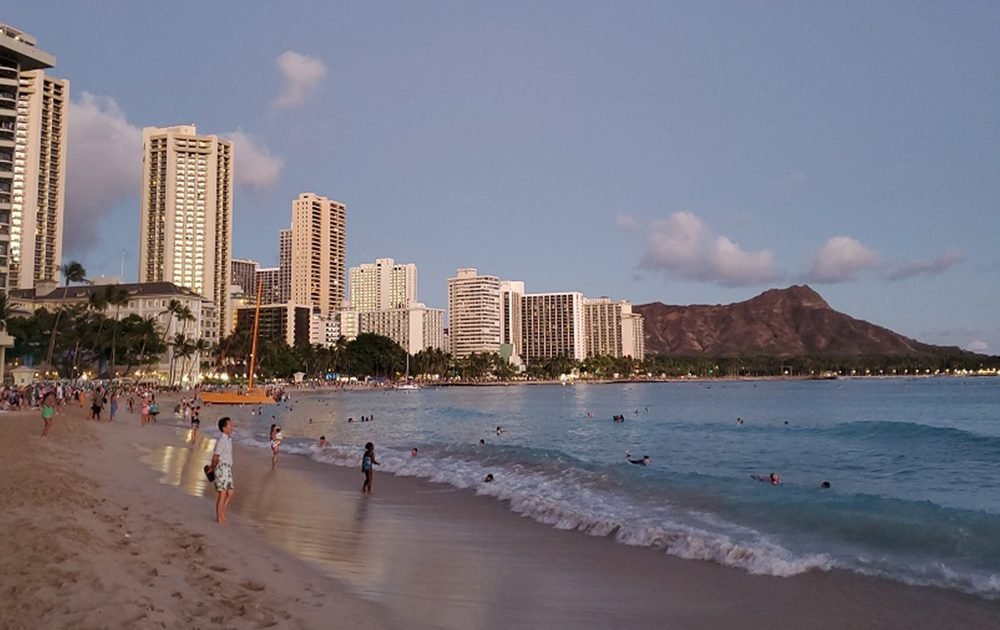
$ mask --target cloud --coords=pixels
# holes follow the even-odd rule
[[[319,84],[325,75],[327,70],[322,61],[317,58],[304,55],[289,50],[283,53],[277,58],[276,63],[283,78],[283,84],[280,92],[271,105],[277,108],[292,108],[303,104],[309,95]]]
[[[639,229],[640,225],[638,220],[632,216],[619,213],[615,220],[615,227],[620,230],[627,231],[633,231]]]
[[[775,279],[773,253],[769,250],[745,251],[737,244],[725,236],[717,236],[692,212],[684,211],[653,223],[649,245],[640,262],[640,268],[663,271],[686,279],[716,283],[726,286],[740,286],[755,285]]]
[[[887,276],[890,281],[895,281],[909,278],[920,275],[934,276],[944,272],[963,259],[963,255],[957,250],[949,250],[933,260],[919,260],[903,264],[891,272]]]
[[[969,343],[965,345],[964,349],[972,352],[979,353],[985,353],[989,351],[990,347],[989,343],[985,341],[980,340],[976,340]]]
[[[84,91],[76,102],[71,100],[68,117],[66,205],[64,232],[65,246],[70,249],[86,250],[97,238],[100,220],[109,214],[115,203],[137,194],[140,187],[141,174],[142,130],[129,123],[116,102],[111,97],[100,97]]]
[[[278,182],[284,162],[282,158],[272,155],[270,151],[251,136],[241,131],[237,131],[224,135],[233,142],[234,160],[234,184],[252,192],[258,192],[272,187]]]
[[[864,245],[856,239],[845,236],[837,236],[829,239],[814,257],[808,276],[809,281],[819,283],[837,283],[855,280],[858,274],[865,270],[877,268],[882,265],[881,258],[878,252]]]

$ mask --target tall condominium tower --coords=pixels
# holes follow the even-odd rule
[[[522,301],[523,357],[526,363],[543,362],[559,357],[566,357],[577,360],[585,359],[584,302],[583,294],[576,292],[525,294]]]
[[[292,235],[291,229],[282,229],[279,234],[279,277],[276,289],[276,295],[279,302],[284,303],[290,301],[291,289],[291,269]]]
[[[314,193],[300,193],[299,197],[292,201],[291,252],[291,301],[298,305],[317,307],[323,317],[328,317],[341,308],[345,295],[345,251],[346,205]]]
[[[379,258],[373,263],[365,263],[350,269],[350,293],[351,309],[362,312],[407,308],[416,302],[417,269],[414,263],[396,263],[392,258]]]
[[[501,298],[501,354],[506,355],[507,360],[520,361],[523,343],[522,334],[522,303],[525,292],[525,285],[523,281],[503,281],[500,288]]]
[[[479,276],[475,268],[460,268],[455,277],[448,279],[448,307],[450,352],[454,358],[463,358],[472,353],[498,352],[501,341],[501,320],[500,279],[495,276]]]
[[[191,289],[217,304],[219,316],[219,337],[226,336],[231,330],[229,299],[233,201],[232,143],[214,135],[198,136],[194,124],[164,128],[148,127],[143,130],[143,163],[140,236],[139,281],[144,282],[166,281]]]
[[[0,23],[0,292],[10,288],[33,288],[37,280],[58,280],[61,261],[65,181],[67,118],[69,82],[45,75],[44,69],[55,65],[55,57],[37,47],[34,37]]]

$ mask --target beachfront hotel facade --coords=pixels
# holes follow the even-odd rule
[[[462,359],[473,353],[494,353],[499,351],[501,342],[501,312],[500,281],[498,277],[478,275],[476,268],[459,268],[455,277],[448,278],[448,320],[450,352],[453,358]]]
[[[566,357],[577,360],[583,360],[586,356],[584,316],[584,296],[578,292],[558,292],[552,293],[525,294],[522,299],[523,359],[527,364],[542,363],[558,357]]]
[[[194,341],[203,339],[213,346],[220,340],[219,317],[216,303],[187,288],[168,282],[142,283],[119,283],[110,278],[108,282],[74,286],[60,287],[53,281],[38,282],[34,288],[10,290],[9,297],[14,312],[30,315],[42,307],[51,313],[63,307],[84,306],[88,304],[91,296],[112,287],[123,290],[128,296],[128,304],[120,307],[109,307],[105,315],[121,321],[132,315],[154,319],[163,338],[170,340],[181,334]],[[138,367],[127,375],[140,379],[168,383],[171,365],[170,347],[154,365]],[[180,375],[175,361],[174,383],[196,383],[201,381],[201,356],[197,353],[185,363]],[[193,321],[183,322],[166,311],[172,299],[189,309],[194,317]],[[126,376],[124,366],[113,366],[121,376]]]
[[[413,355],[428,348],[444,350],[444,321],[445,315],[443,309],[429,308],[420,303],[412,303],[409,307],[358,312],[358,325],[359,333],[372,333],[387,337],[397,343],[409,354]]]
[[[225,336],[231,329],[230,306],[232,218],[233,212],[233,144],[215,135],[198,135],[195,124],[169,127],[148,127],[143,129],[143,140],[139,272],[140,283],[169,282],[189,289],[213,301],[219,316],[219,329]]]
[[[318,308],[321,315],[326,318],[341,308],[345,296],[346,208],[344,204],[311,192],[300,194],[292,203],[292,214],[290,260],[290,302]]]
[[[585,352],[586,357],[599,356],[606,356],[618,358],[629,357],[639,360],[644,360],[644,328],[642,316],[632,312],[632,304],[626,300],[613,301],[606,297],[599,298],[584,298]]]
[[[67,138],[67,112],[69,100],[69,81],[49,77],[44,70],[55,66],[55,56],[37,47],[36,38],[0,22],[0,292],[12,288],[31,289],[37,281],[58,281],[60,273],[63,227]]]
[[[374,263],[366,263],[350,268],[349,276],[350,282],[350,304],[353,311],[365,312],[406,308],[417,302],[417,269],[414,263],[397,263],[391,258],[377,258]]]

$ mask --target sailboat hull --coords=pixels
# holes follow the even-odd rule
[[[200,398],[204,404],[242,405],[247,404],[255,405],[268,404],[273,404],[275,401],[273,397],[267,394],[261,389],[254,389],[246,392],[225,391],[213,392],[201,392]]]

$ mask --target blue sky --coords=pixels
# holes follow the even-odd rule
[[[446,279],[461,265],[526,283],[529,291],[574,290],[644,303],[726,303],[746,299],[768,288],[809,282],[834,308],[928,342],[1000,353],[1000,36],[1000,4],[993,2],[524,2],[324,3],[222,2],[35,2],[5,7],[0,19],[30,33],[59,60],[53,74],[70,79],[72,94],[66,255],[82,261],[92,274],[118,274],[124,250],[126,277],[136,278],[142,126],[196,123],[200,132],[234,136],[238,155],[233,254],[277,264],[277,231],[289,223],[291,198],[308,190],[343,201],[348,205],[348,265],[385,257],[418,264],[420,299],[432,306],[446,305]]]

